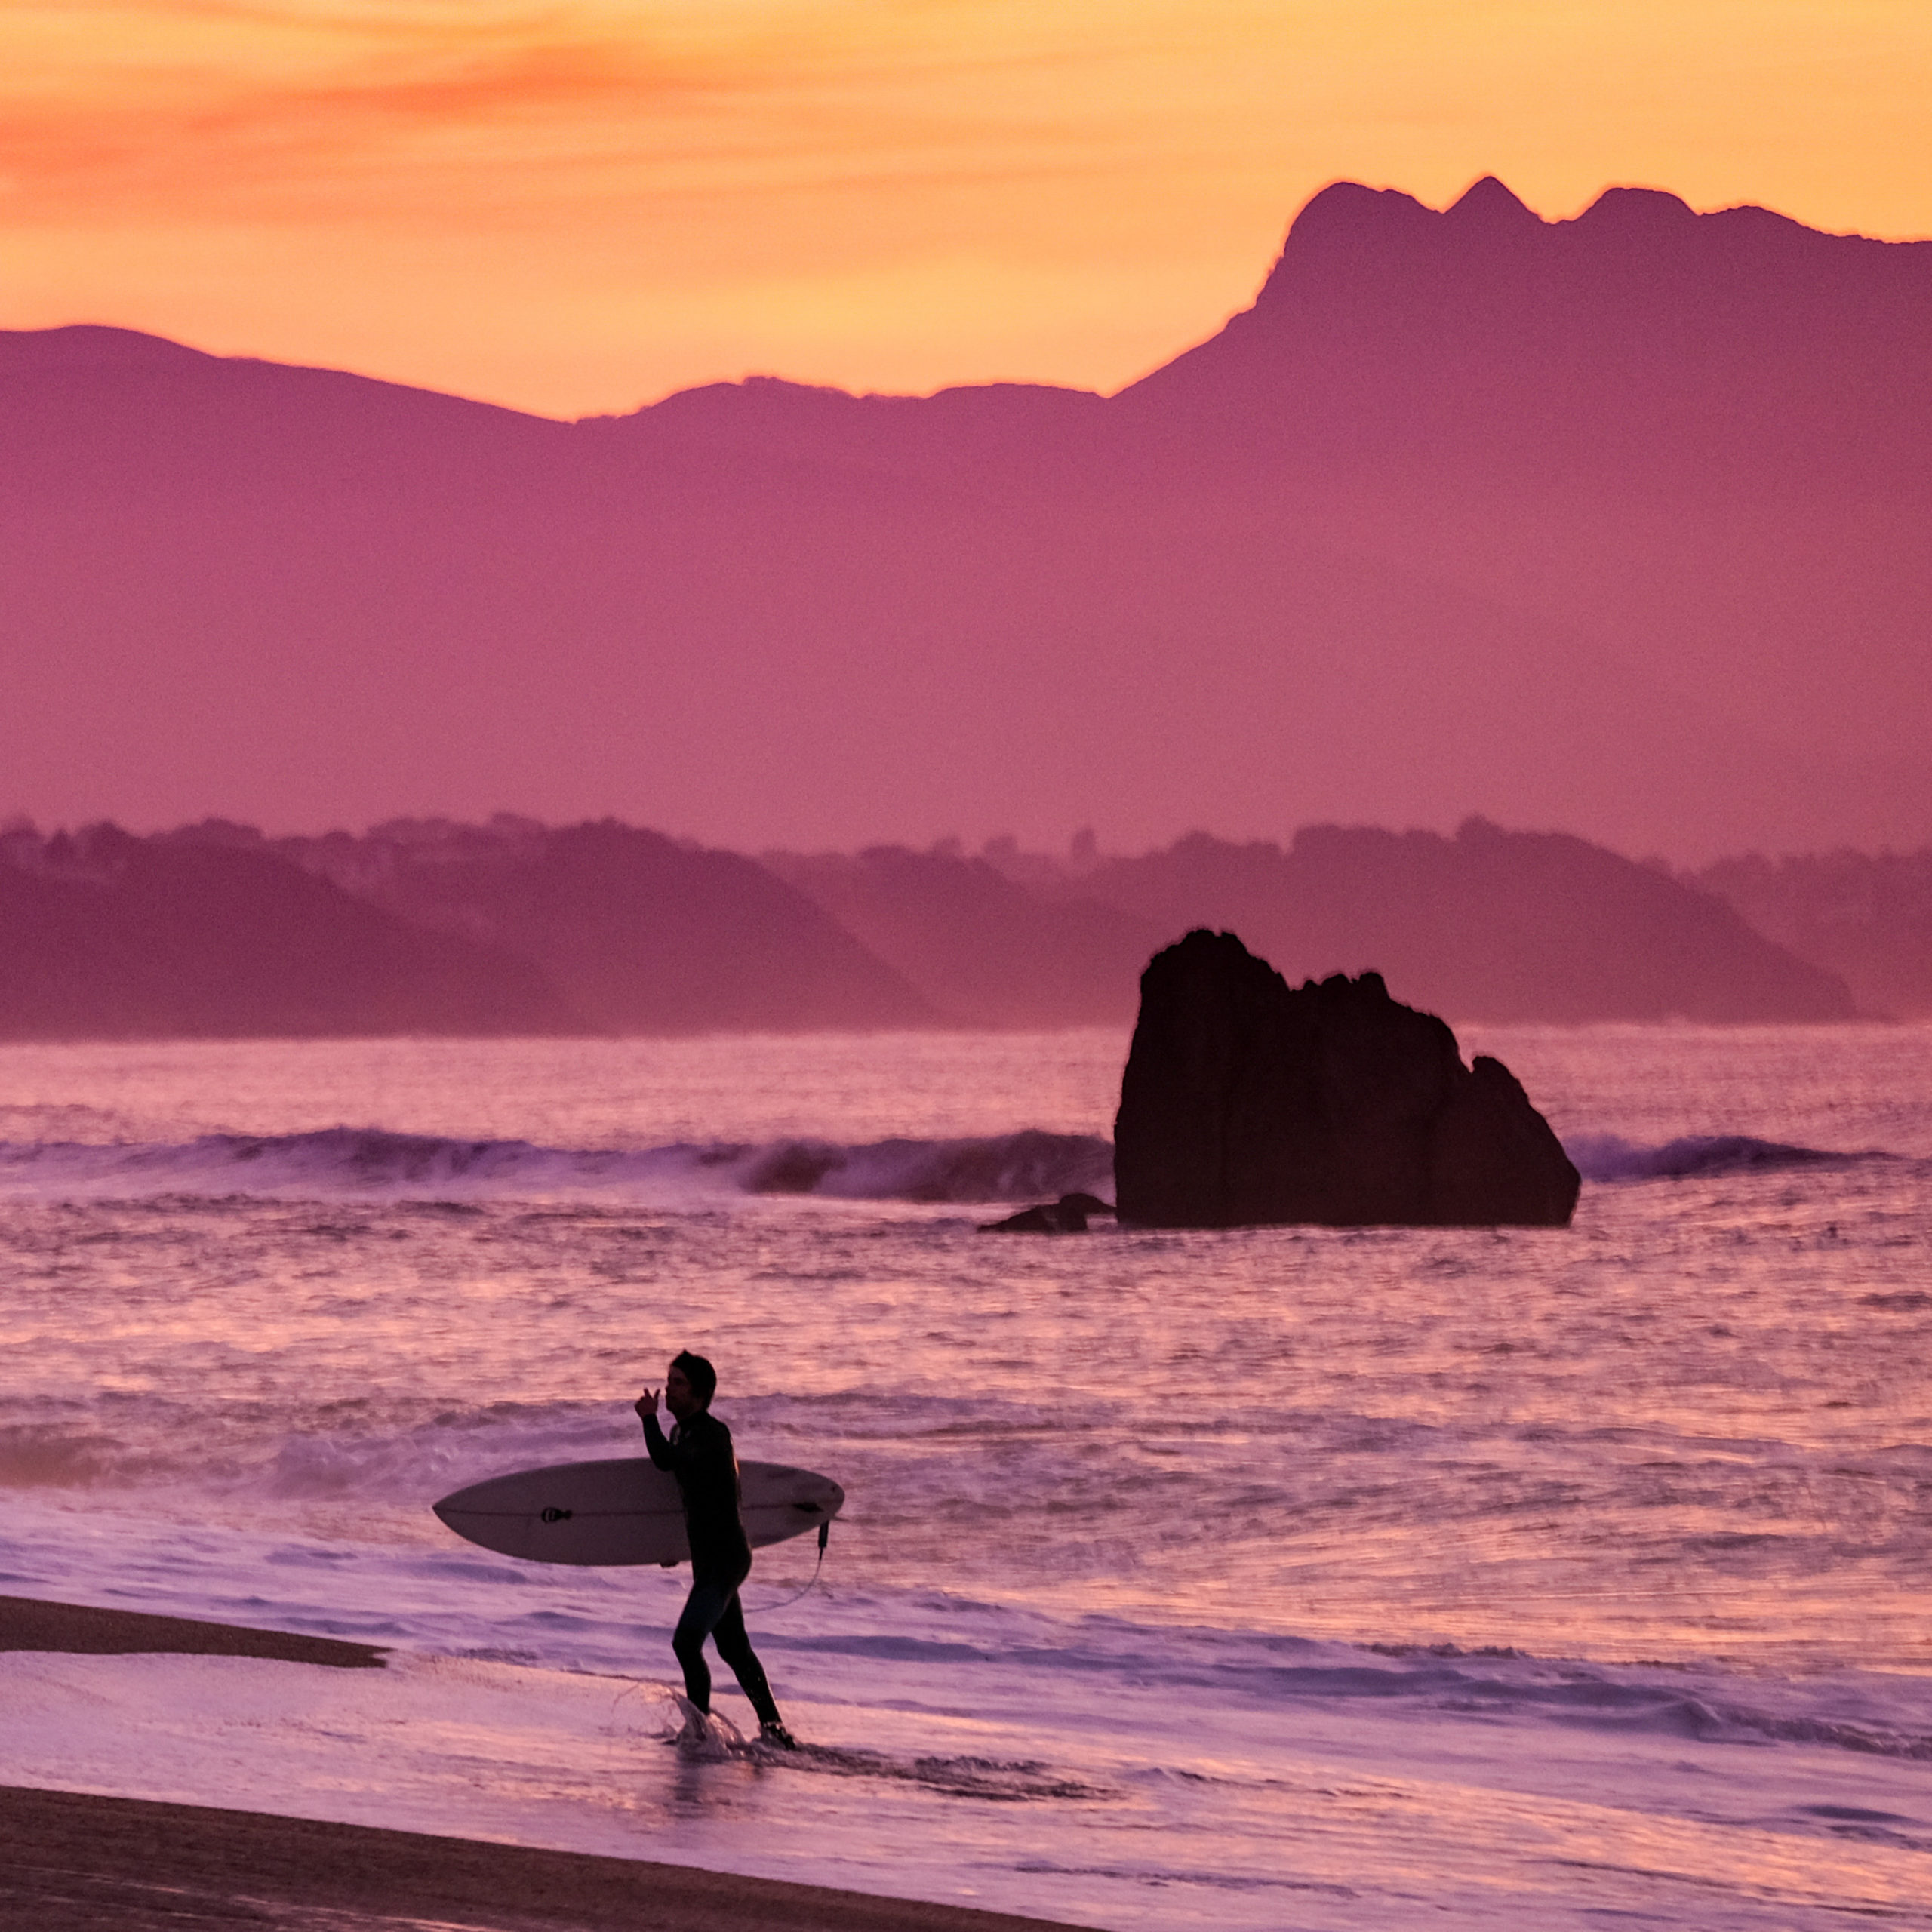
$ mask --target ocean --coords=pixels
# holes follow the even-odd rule
[[[1932,1027],[1462,1027],[1463,1048],[1502,1057],[1565,1140],[1586,1180],[1571,1229],[982,1234],[981,1220],[1075,1186],[1106,1192],[1123,1034],[925,1035],[657,1041],[254,1042],[0,1048],[0,1592],[337,1634],[394,1646],[389,1669],[340,1673],[242,1659],[0,1654],[0,1779],[609,1852],[1129,1928],[1798,1928],[1932,1919]],[[752,1634],[803,1752],[795,1761],[671,1746],[678,1573],[529,1566],[457,1541],[428,1506],[463,1484],[520,1466],[638,1451],[633,1398],[683,1346],[712,1356],[740,1455],[822,1469],[848,1493],[820,1568],[810,1537],[761,1552],[744,1594]],[[749,1729],[745,1702],[721,1669],[718,1710]]]

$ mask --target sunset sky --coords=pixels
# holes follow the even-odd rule
[[[500,0],[16,0],[0,10],[0,326],[112,321],[223,352],[332,365],[563,415],[626,409],[692,383],[761,371],[863,389],[925,390],[949,383],[1018,377],[1113,389],[1207,334],[1252,295],[1295,208],[1337,177],[1404,188],[1438,205],[1493,171],[1547,217],[1572,214],[1612,183],[1669,186],[1701,209],[1758,201],[1821,227],[1903,238],[1932,233],[1932,8],[1922,0],[672,0],[504,5]]]

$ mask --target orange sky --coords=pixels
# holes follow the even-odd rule
[[[1023,377],[1112,389],[1203,336],[1251,297],[1297,206],[1337,177],[1404,188],[1438,205],[1492,171],[1546,215],[1571,214],[1611,183],[1669,186],[1701,208],[1759,201],[1819,226],[1902,238],[1932,234],[1932,6],[1925,0],[672,0],[518,5],[485,0],[8,0],[0,9],[0,327],[111,321],[222,351],[342,366],[563,415],[628,408],[691,383],[761,371],[859,388],[924,390],[950,382]]]

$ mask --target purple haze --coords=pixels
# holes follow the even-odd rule
[[[152,826],[209,813],[311,828],[409,811],[620,816],[749,848],[1011,831],[1056,843],[1088,823],[1115,849],[1158,843],[1195,826],[1275,834],[1315,819],[1452,826],[1472,811],[1690,860],[1737,848],[1923,843],[1932,833],[1922,746],[1932,735],[1932,246],[1825,236],[1757,208],[1698,217],[1668,195],[1614,189],[1576,221],[1545,224],[1491,180],[1440,214],[1403,195],[1338,185],[1304,208],[1257,303],[1212,339],[1114,398],[1016,386],[863,399],[763,380],[684,393],[631,417],[565,425],[339,374],[221,360],[126,332],[82,328],[0,337],[0,562],[8,586],[2,809]]]

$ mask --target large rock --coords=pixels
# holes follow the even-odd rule
[[[1580,1178],[1547,1123],[1500,1062],[1480,1055],[1466,1068],[1447,1024],[1391,999],[1379,974],[1308,982],[1296,990],[1232,934],[1197,930],[1154,957],[1142,977],[1141,1008],[1125,1072],[1115,1133],[1118,1213],[1123,1222],[1156,1227],[1307,1223],[1340,1226],[1567,1225],[1577,1201]]]

